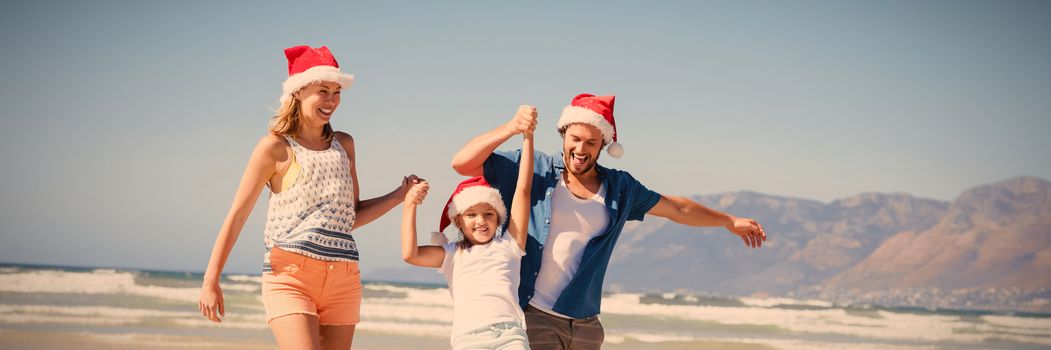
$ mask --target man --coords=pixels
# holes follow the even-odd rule
[[[563,140],[562,158],[556,158],[538,151],[535,155],[534,185],[531,195],[532,207],[526,253],[522,260],[519,299],[525,313],[528,338],[532,349],[599,349],[605,335],[598,319],[604,275],[614,246],[627,220],[642,220],[645,214],[668,218],[678,223],[694,226],[721,226],[742,238],[748,247],[758,248],[766,238],[762,226],[752,219],[736,217],[710,209],[687,198],[661,195],[646,188],[627,172],[603,167],[597,164],[601,149],[607,146],[610,154],[618,159],[624,151],[617,141],[615,122],[613,117],[614,97],[580,94],[564,109],[557,126]],[[536,109],[530,106],[521,106],[515,116],[506,124],[473,139],[453,157],[452,167],[464,176],[485,176],[487,181],[500,191],[503,198],[511,198],[516,182],[520,150],[512,152],[493,152],[497,147],[514,135],[536,128]]]

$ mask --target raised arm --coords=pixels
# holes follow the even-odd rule
[[[221,322],[219,317],[225,314],[223,297],[219,283],[220,277],[232,249],[244,225],[247,220],[260,193],[267,182],[275,173],[278,160],[287,156],[284,144],[280,139],[271,135],[264,137],[259,141],[252,154],[247,165],[229,211],[220,229],[211,253],[204,277],[199,303],[199,308],[203,316],[215,322]]]
[[[516,241],[521,250],[525,250],[528,234],[528,226],[530,211],[530,196],[532,184],[534,156],[533,131],[527,131],[523,133],[523,143],[517,183],[512,202],[510,218],[508,228],[510,234]]]
[[[445,248],[438,246],[417,246],[416,214],[417,206],[422,203],[429,189],[429,185],[425,180],[416,179],[404,198],[403,215],[401,230],[402,252],[403,260],[412,265],[437,268],[441,266],[445,258]]]
[[[466,176],[484,176],[483,166],[485,161],[494,150],[514,135],[527,131],[531,132],[535,129],[537,121],[536,107],[521,105],[513,118],[505,124],[474,138],[455,154],[452,161],[452,167],[458,174]]]
[[[740,218],[708,208],[694,201],[684,197],[662,195],[658,203],[646,213],[648,214],[667,218],[677,223],[693,226],[722,226],[732,233],[742,238],[745,245],[754,248],[761,247],[762,243],[767,239],[762,225],[750,218]]]
[[[373,221],[385,214],[402,201],[408,189],[418,177],[411,175],[402,179],[402,183],[392,191],[382,196],[360,201],[360,184],[357,177],[356,170],[356,152],[353,138],[348,134],[342,132],[338,132],[334,135],[346,152],[349,160],[350,176],[352,177],[353,185],[354,198],[357,202],[355,205],[355,220],[353,226],[354,230]]]

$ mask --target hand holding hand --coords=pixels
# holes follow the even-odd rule
[[[513,135],[527,132],[531,134],[535,129],[537,122],[537,111],[534,106],[526,105],[521,105],[514,116],[505,126]]]
[[[730,231],[730,232],[741,237],[745,245],[752,248],[758,248],[762,246],[762,242],[766,240],[766,236],[765,231],[761,225],[753,219],[747,218],[741,218],[733,217],[730,225],[725,228]]]
[[[429,189],[429,183],[425,180],[417,178],[407,192],[404,201],[405,206],[414,205],[418,205],[422,203],[426,196]]]
[[[417,182],[423,180],[414,174],[411,174],[403,178],[402,182],[396,190],[395,195],[399,198],[403,198],[408,192],[411,187]]]

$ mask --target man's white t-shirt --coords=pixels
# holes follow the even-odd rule
[[[533,307],[551,314],[565,318],[572,318],[553,311],[553,307],[558,298],[577,272],[586,246],[591,239],[603,232],[608,224],[609,216],[605,206],[605,198],[606,189],[604,184],[592,198],[581,199],[572,194],[563,179],[559,181],[552,194],[549,232],[546,242],[543,246],[542,261],[535,284],[535,291],[530,303]]]
[[[455,241],[444,245],[446,255],[439,272],[445,274],[453,300],[454,313],[452,331],[453,338],[472,330],[491,324],[510,321],[518,323],[525,327],[524,315],[519,305],[518,292],[520,278],[521,258],[526,254],[519,247],[515,240],[506,231],[494,237],[488,244],[460,249]]]

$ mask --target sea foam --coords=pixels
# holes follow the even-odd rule
[[[609,295],[603,299],[603,313],[703,321],[729,325],[750,325],[771,326],[795,332],[855,336],[875,339],[973,343],[998,339],[1040,344],[1051,344],[1051,338],[1045,337],[1010,334],[1000,330],[995,332],[983,330],[978,323],[964,321],[961,317],[948,315],[922,315],[892,312],[881,310],[875,312],[876,317],[855,316],[842,309],[829,309],[807,310],[771,308],[765,307],[731,307],[684,305],[644,304],[640,302],[642,295],[627,293]],[[1017,324],[1018,320],[1011,318],[994,318],[992,322],[1003,324]],[[956,332],[965,329],[969,331]]]
[[[135,274],[128,272],[120,272],[110,269],[98,269],[91,272],[71,272],[55,270],[42,270],[5,274],[0,274],[0,292],[37,293],[98,294],[125,294],[159,298],[193,303],[197,303],[200,293],[200,288],[192,287],[185,288],[175,287],[166,287],[135,284]],[[254,284],[221,284],[224,291],[258,292],[260,288]]]

